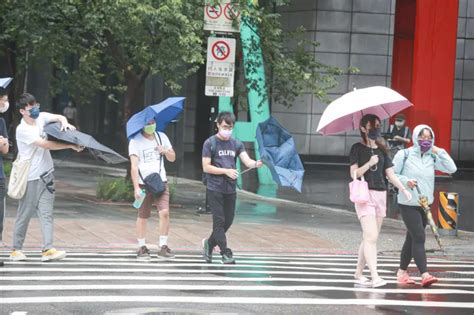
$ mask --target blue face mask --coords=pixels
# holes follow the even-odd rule
[[[32,119],[37,119],[39,117],[40,111],[39,107],[36,106],[34,107],[29,110],[29,114]]]

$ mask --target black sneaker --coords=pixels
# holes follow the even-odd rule
[[[208,241],[208,239],[204,239],[202,240],[203,250],[203,258],[205,259],[206,263],[212,263],[212,255],[213,249],[210,248]]]
[[[236,263],[234,257],[233,259],[233,254],[231,250],[229,248],[227,249],[226,249],[222,255],[222,263],[225,264],[234,264]]]
[[[158,253],[158,258],[165,259],[171,259],[176,257],[171,253],[171,252],[170,248],[166,245],[163,245]]]
[[[211,210],[209,208],[203,207],[199,207],[197,211],[197,214],[203,214],[207,215],[211,214]]]
[[[151,260],[151,257],[149,249],[145,246],[142,246],[138,249],[137,254],[137,260],[147,261]]]

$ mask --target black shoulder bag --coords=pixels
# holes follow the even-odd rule
[[[163,163],[163,157],[160,153],[160,168],[158,172],[157,173],[155,172],[150,174],[144,178],[142,176],[140,170],[139,173],[140,177],[142,180],[145,186],[146,191],[153,194],[157,197],[161,196],[166,190],[166,186],[162,179],[160,174],[162,165]],[[162,144],[161,138],[158,133],[155,133],[155,140],[157,144],[162,145]],[[157,134],[160,140],[159,144],[156,138]]]

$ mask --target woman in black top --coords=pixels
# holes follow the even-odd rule
[[[411,199],[411,195],[394,173],[392,161],[388,155],[385,145],[380,141],[381,133],[381,121],[376,115],[368,114],[363,116],[360,122],[360,133],[363,141],[354,144],[351,149],[350,156],[350,171],[352,177],[364,177],[368,184],[370,197],[369,202],[362,204],[355,204],[355,208],[362,227],[363,239],[359,248],[357,268],[354,276],[357,284],[379,287],[387,284],[379,275],[377,271],[377,251],[376,244],[383,220],[386,215],[386,192],[387,188],[386,177],[409,199]],[[363,270],[366,264],[370,270],[372,281],[371,281],[363,275]]]

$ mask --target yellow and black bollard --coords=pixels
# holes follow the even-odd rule
[[[438,230],[440,235],[457,236],[458,225],[457,227],[459,212],[459,197],[457,193],[447,192],[440,192],[439,201],[438,224]]]

